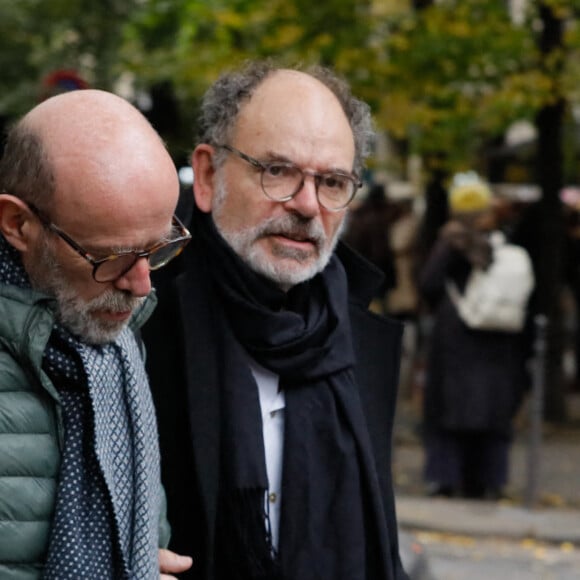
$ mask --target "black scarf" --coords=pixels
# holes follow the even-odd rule
[[[388,543],[381,500],[367,432],[353,370],[354,356],[350,330],[346,274],[340,261],[334,256],[323,273],[286,293],[245,265],[221,238],[209,217],[197,211],[194,219],[199,251],[204,257],[207,274],[222,316],[220,331],[224,341],[217,355],[223,395],[222,456],[216,563],[220,580],[386,580],[392,577],[386,557]],[[247,355],[279,376],[286,398],[282,495],[279,553],[273,553],[268,532],[265,496],[268,488],[257,387],[247,363]]]

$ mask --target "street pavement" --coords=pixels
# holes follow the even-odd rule
[[[580,546],[580,510],[557,508],[540,508],[532,510],[519,506],[492,502],[452,499],[412,497],[408,496],[397,496],[397,513],[399,524],[402,529],[432,531],[450,534],[518,540],[529,539],[541,542],[561,544],[568,543]]]
[[[471,580],[488,579],[557,580],[580,579],[580,422],[573,422],[564,427],[544,426],[542,444],[537,456],[533,458],[537,475],[535,502],[526,506],[530,460],[527,431],[525,425],[518,428],[511,453],[510,482],[506,490],[506,499],[497,502],[426,497],[422,476],[423,452],[418,433],[417,413],[410,402],[403,401],[399,406],[394,439],[394,473],[397,514],[400,530],[401,553],[404,565],[412,580]]]
[[[580,553],[571,546],[540,543],[531,540],[507,541],[503,538],[487,538],[419,531],[402,533],[403,543],[408,536],[412,547],[420,546],[422,560],[420,569],[413,564],[418,563],[416,549],[412,552],[415,557],[411,562],[413,566],[406,568],[413,580],[578,580],[580,576]]]

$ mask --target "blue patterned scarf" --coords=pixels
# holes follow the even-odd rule
[[[43,361],[43,367],[57,388],[61,401],[65,435],[55,508],[44,576],[45,580],[77,580],[158,579],[158,532],[161,498],[157,433],[154,410],[139,349],[132,331],[126,328],[113,343],[87,346],[59,325],[55,324]],[[30,289],[30,284],[18,254],[0,235],[0,283]]]

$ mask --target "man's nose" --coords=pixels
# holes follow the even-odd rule
[[[114,286],[118,289],[128,291],[135,297],[143,297],[148,295],[151,291],[152,286],[151,283],[150,272],[148,260],[145,256],[137,259],[132,268],[114,282]]]
[[[284,206],[305,217],[312,218],[319,214],[320,210],[317,193],[317,182],[315,176],[306,174],[304,178],[301,186],[297,193],[289,201],[284,202]]]

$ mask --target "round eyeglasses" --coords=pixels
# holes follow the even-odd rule
[[[317,198],[320,205],[330,211],[339,211],[347,207],[354,197],[357,190],[363,185],[356,175],[338,172],[315,172],[302,169],[293,163],[280,161],[264,162],[254,158],[228,144],[218,146],[236,155],[260,171],[261,177],[261,186],[264,193],[271,201],[282,202],[288,202],[299,193],[303,187],[306,176],[313,176]]]
[[[191,239],[191,234],[178,218],[174,215],[172,219],[172,231],[167,239],[159,242],[147,250],[131,250],[115,253],[100,259],[95,258],[60,228],[54,224],[37,208],[29,202],[28,207],[37,217],[44,227],[56,234],[76,252],[91,264],[93,268],[92,275],[95,282],[106,283],[115,281],[131,270],[138,261],[143,258],[147,259],[149,270],[158,270],[180,254]]]

